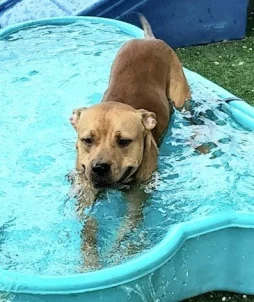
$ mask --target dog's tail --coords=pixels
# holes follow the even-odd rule
[[[138,12],[140,22],[144,31],[145,37],[146,38],[155,38],[154,34],[153,33],[150,25],[148,21],[144,15],[139,13]]]

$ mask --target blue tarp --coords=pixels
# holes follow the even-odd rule
[[[246,26],[248,0],[98,0],[13,0],[0,0],[0,26],[3,27],[25,21],[56,16],[82,15],[97,16],[123,20],[138,26],[137,18],[133,12],[141,12],[146,16],[151,24],[156,37],[160,38],[164,40],[174,47],[184,46],[196,44],[208,43],[218,41],[242,38],[245,34]]]

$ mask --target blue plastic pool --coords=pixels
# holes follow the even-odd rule
[[[213,289],[234,289],[239,291],[252,292],[246,283],[234,280],[232,262],[254,264],[254,258],[251,254],[253,217],[254,201],[254,166],[250,164],[254,159],[253,145],[254,115],[253,108],[239,100],[226,104],[225,99],[236,98],[226,91],[192,72],[185,70],[192,89],[193,99],[191,112],[174,113],[173,123],[160,149],[158,171],[145,189],[152,194],[144,207],[144,221],[127,241],[136,245],[133,255],[126,255],[126,246],[121,247],[117,254],[109,256],[108,252],[124,217],[126,208],[120,192],[113,190],[106,192],[91,213],[100,223],[99,235],[100,255],[103,260],[104,270],[81,274],[80,232],[82,225],[75,215],[75,199],[65,176],[75,167],[75,133],[69,124],[68,118],[73,108],[92,105],[100,101],[106,87],[111,63],[121,45],[132,37],[142,37],[142,31],[135,27],[121,22],[96,18],[62,18],[30,22],[1,30],[0,53],[0,90],[2,109],[0,116],[1,126],[0,137],[6,147],[2,149],[0,193],[1,199],[0,228],[0,298],[10,301],[96,301],[178,301],[184,298]],[[196,148],[203,144],[210,144],[212,148],[209,154],[199,154]],[[215,271],[220,266],[231,275],[227,284],[223,284],[225,273]]]

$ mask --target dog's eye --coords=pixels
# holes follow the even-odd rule
[[[82,142],[86,144],[87,145],[91,145],[92,143],[92,139],[90,138],[85,138],[81,140],[83,141]]]
[[[132,141],[133,140],[127,139],[118,139],[118,141],[117,142],[120,147],[125,147],[129,145]]]

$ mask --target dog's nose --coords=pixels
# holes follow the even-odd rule
[[[104,176],[109,173],[110,169],[110,164],[106,163],[97,163],[93,165],[92,170],[93,172],[99,176]]]

